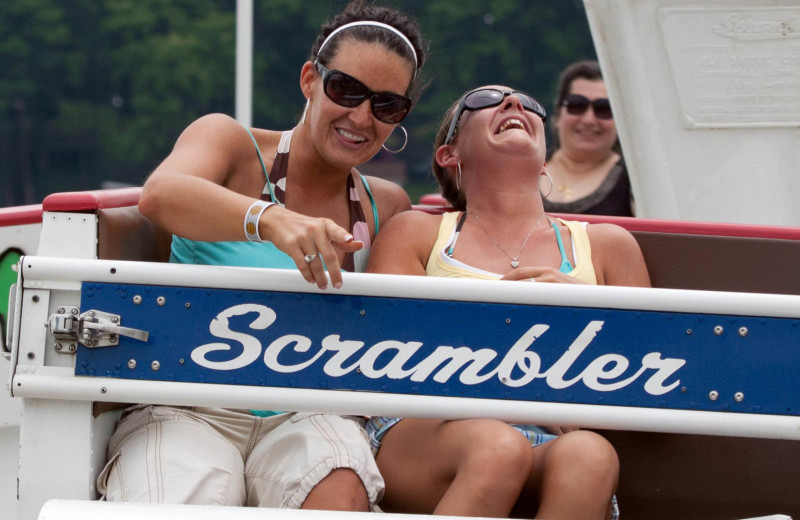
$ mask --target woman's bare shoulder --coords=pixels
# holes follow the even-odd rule
[[[442,215],[433,215],[419,210],[411,210],[399,213],[389,219],[376,238],[369,265],[369,272],[379,272],[403,274],[424,274],[426,263],[437,237],[440,224],[442,219]]]

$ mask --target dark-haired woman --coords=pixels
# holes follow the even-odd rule
[[[172,262],[299,269],[305,279],[321,288],[341,287],[341,270],[363,270],[372,240],[388,217],[410,208],[410,200],[400,187],[385,181],[360,175],[354,168],[373,157],[411,109],[416,80],[425,58],[425,46],[416,23],[398,11],[355,0],[323,28],[300,72],[300,87],[307,101],[299,125],[286,132],[244,127],[228,116],[216,114],[199,118],[182,133],[168,157],[154,171],[144,186],[139,208],[146,217],[173,234]],[[108,446],[109,461],[97,484],[106,500],[350,510],[367,510],[382,497],[384,484],[363,434],[362,419],[321,414],[137,405],[127,410]]]
[[[649,286],[649,278],[639,247],[630,233],[615,225],[576,222],[552,218],[545,213],[539,188],[545,160],[544,107],[530,95],[501,86],[487,86],[467,93],[448,111],[436,137],[433,169],[445,197],[458,211],[436,216],[412,210],[393,217],[377,241],[369,264],[369,272],[479,279],[490,285],[498,280],[638,286]],[[388,489],[381,507],[390,511],[490,517],[509,517],[601,520],[617,513],[612,500],[618,477],[618,459],[612,446],[598,434],[567,428],[555,428],[558,437],[489,419],[451,421],[374,417],[366,426]]]
[[[544,202],[545,209],[550,212],[628,216],[634,216],[633,195],[624,161],[619,152],[617,133],[606,88],[599,65],[596,61],[582,61],[571,64],[560,75],[555,105],[554,122],[556,148],[547,162],[547,169],[554,182],[553,189]]]

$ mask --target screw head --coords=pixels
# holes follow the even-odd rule
[[[55,350],[57,351],[61,351],[63,349],[63,345],[61,343],[57,343],[55,346]]]
[[[715,335],[722,335],[723,331],[724,333],[724,328],[720,325],[716,325],[713,330]]]
[[[68,348],[70,352],[75,352],[76,350],[76,345],[74,344],[69,344]]]
[[[134,359],[130,359],[127,363],[127,367],[130,369],[132,369],[136,368],[137,364],[137,361]]]
[[[142,303],[142,297],[139,295],[135,295],[133,298],[133,303],[137,305]]]
[[[744,396],[743,392],[736,392],[734,396],[735,401],[737,402],[741,402],[744,400]]]
[[[739,335],[743,337],[747,336],[749,331],[747,327],[740,327],[738,333],[739,331]]]
[[[64,314],[66,311],[64,307],[60,307],[57,309],[57,313],[60,314]]]
[[[158,360],[154,360],[151,364],[151,369],[155,371],[159,370],[161,366],[159,361]]]
[[[166,298],[162,296],[159,296],[156,301],[158,306],[164,306],[166,302]]]
[[[719,392],[715,390],[713,390],[709,392],[709,399],[712,401],[716,401],[719,397]]]

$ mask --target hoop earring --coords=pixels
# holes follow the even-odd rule
[[[461,185],[461,183],[462,171],[460,162],[457,162],[457,173],[456,180],[457,190],[460,191]]]
[[[401,125],[399,125],[395,128],[400,128],[404,135],[404,142],[402,146],[398,149],[390,149],[386,147],[385,142],[382,146],[383,149],[390,153],[395,154],[400,152],[404,150],[408,143],[408,135],[406,129]]]
[[[545,199],[548,198],[552,191],[554,184],[554,182],[550,174],[545,170],[544,169],[540,175],[546,175],[550,182],[550,188],[547,193],[546,195],[541,193],[541,189],[540,188],[540,193]]]
[[[300,123],[301,125],[305,124],[306,119],[306,115],[308,111],[310,104],[310,98],[308,98],[306,103],[302,114]]]

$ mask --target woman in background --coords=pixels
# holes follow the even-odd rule
[[[629,216],[634,216],[634,208],[631,188],[623,158],[619,152],[617,134],[606,87],[597,61],[581,61],[569,65],[560,75],[555,107],[555,150],[547,161],[547,171],[552,176],[554,185],[551,194],[544,200],[544,207],[548,212]]]

